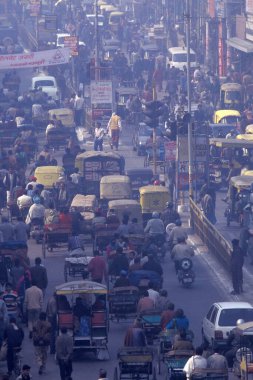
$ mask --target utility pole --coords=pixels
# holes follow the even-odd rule
[[[188,112],[190,116],[191,114],[191,80],[190,69],[191,65],[190,56],[190,32],[191,24],[190,19],[191,21],[190,10],[190,0],[186,0],[186,32],[187,54],[187,88],[188,108]],[[192,124],[190,119],[189,117],[188,128],[188,144],[189,166],[189,197],[193,199],[193,168],[192,135]]]
[[[99,46],[98,39],[98,0],[95,0],[95,80],[99,80],[100,79],[99,70],[99,51],[98,44]]]

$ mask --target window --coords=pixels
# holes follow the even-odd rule
[[[187,62],[187,53],[175,53],[177,54],[173,54],[173,62],[178,62],[180,63]],[[191,62],[195,62],[196,60],[195,54],[190,54],[190,60]]]
[[[217,318],[218,308],[216,307],[214,307],[213,313],[212,313],[210,321],[211,321],[211,323],[215,324],[216,318]]]
[[[35,83],[35,87],[36,89],[40,87],[55,87],[55,85],[53,81],[49,80],[39,80],[41,81],[36,81]]]
[[[211,319],[212,311],[213,313],[214,306],[212,306],[207,314],[206,318],[209,320]]]
[[[221,311],[221,312],[219,320],[219,326],[236,326],[236,323],[238,319],[242,319],[246,322],[253,321],[253,309],[225,309]]]

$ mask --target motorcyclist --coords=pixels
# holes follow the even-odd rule
[[[148,222],[144,230],[144,233],[148,235],[150,238],[151,242],[153,241],[155,242],[158,238],[160,241],[161,237],[164,241],[165,229],[164,225],[162,221],[159,217],[159,213],[157,212],[153,212],[152,215],[152,217]]]
[[[175,245],[172,250],[171,255],[175,265],[175,268],[176,272],[177,272],[180,266],[180,262],[185,258],[191,259],[194,255],[194,251],[192,247],[186,243],[186,240],[184,236],[180,236],[179,238],[178,236],[178,244]]]
[[[226,360],[227,358],[228,367],[231,368],[232,368],[234,363],[234,359],[236,355],[237,350],[239,349],[240,343],[240,336],[237,332],[236,334],[236,328],[234,328],[229,334],[227,341],[227,344],[228,350],[225,354]],[[242,319],[238,319],[236,323],[236,326],[238,326],[244,323],[245,321]]]
[[[179,213],[173,208],[173,203],[171,202],[167,202],[166,204],[166,208],[161,215],[161,220],[163,221],[165,228],[168,224],[173,223],[177,222],[175,221],[180,219]]]
[[[175,225],[176,225],[171,231],[169,235],[168,243],[170,248],[173,249],[173,248],[177,243],[178,245],[178,238],[185,238],[186,241],[188,239],[188,235],[186,230],[183,226],[182,228],[182,224],[181,220],[176,220]]]
[[[44,224],[45,208],[41,203],[40,197],[36,197],[33,199],[34,203],[29,209],[26,219],[26,224],[30,224],[37,223],[42,225]]]

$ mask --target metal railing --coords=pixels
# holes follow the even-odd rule
[[[215,227],[205,216],[202,211],[192,199],[190,199],[190,208],[191,220],[194,231],[201,239],[206,246],[208,247],[209,251],[217,257],[228,270],[230,267],[230,258],[231,246],[223,236],[219,232]]]

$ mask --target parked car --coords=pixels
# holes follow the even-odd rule
[[[253,307],[250,303],[246,302],[218,302],[213,304],[205,317],[204,316],[202,327],[202,332],[203,340],[211,346],[213,347],[226,345],[226,341],[229,334],[232,329],[236,327],[236,323],[239,319],[243,319],[246,322],[253,321]]]

